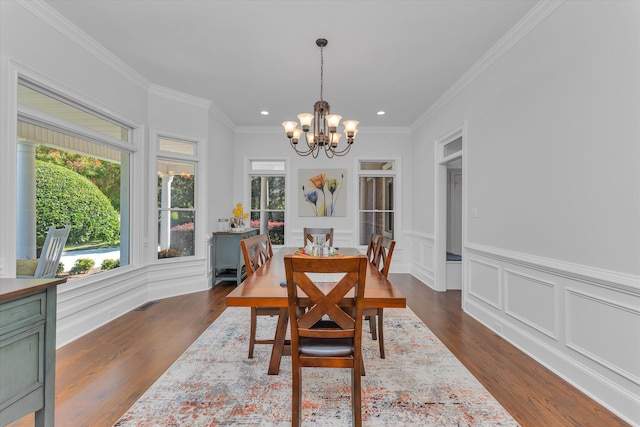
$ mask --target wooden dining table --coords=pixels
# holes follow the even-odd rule
[[[226,297],[226,307],[279,307],[280,311],[275,334],[275,342],[273,346],[268,371],[269,375],[278,375],[282,356],[291,354],[290,343],[286,339],[286,335],[289,318],[287,287],[280,284],[286,282],[284,259],[285,254],[294,254],[299,248],[294,247],[285,247],[275,253],[273,257],[246,279]],[[395,288],[387,278],[383,276],[373,264],[369,263],[366,276],[364,302],[364,308],[406,308],[406,298],[399,290]],[[358,248],[339,248],[336,255],[360,255]],[[318,287],[324,287],[328,290],[336,283],[323,283]]]

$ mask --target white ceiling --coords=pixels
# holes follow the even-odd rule
[[[314,43],[319,36],[328,39],[328,45],[324,50],[324,99],[331,104],[332,113],[360,121],[360,126],[409,126],[417,119],[536,4],[535,0],[210,0],[45,0],[48,4],[154,84],[209,100],[237,126],[275,126],[286,120],[296,120],[297,113],[312,112],[313,105],[320,97],[320,50]],[[270,116],[261,116],[260,110],[269,110]],[[376,115],[377,110],[386,110],[385,116]]]

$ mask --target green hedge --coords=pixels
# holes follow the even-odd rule
[[[84,177],[66,168],[40,161],[36,161],[36,218],[37,246],[43,246],[49,226],[53,225],[59,227],[70,224],[71,228],[67,244],[74,244],[84,243],[90,241],[99,241],[111,243],[118,241],[120,227],[118,214],[108,199],[97,187]]]

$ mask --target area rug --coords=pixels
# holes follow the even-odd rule
[[[114,426],[285,426],[291,423],[291,357],[283,357],[279,375],[267,375],[271,346],[257,344],[253,359],[248,359],[249,308],[228,308],[147,391],[121,418]],[[411,310],[407,309],[385,309],[385,341],[386,359],[380,359],[378,342],[372,340],[366,325],[363,335],[363,355],[367,374],[362,380],[362,403],[363,425],[371,426],[518,426],[516,422],[490,394],[434,335]],[[302,425],[325,426],[351,426],[350,374],[348,369],[306,368],[303,372],[303,404]],[[275,318],[259,317],[258,332],[268,336],[275,327]]]

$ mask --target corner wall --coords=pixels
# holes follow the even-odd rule
[[[640,419],[640,223],[640,121],[640,3],[616,1],[564,2],[544,2],[507,37],[519,37],[507,50],[481,59],[475,75],[467,77],[454,93],[414,129],[413,181],[434,186],[434,142],[462,122],[467,124],[466,153],[467,211],[463,213],[467,226],[463,254],[463,307],[465,311],[622,417],[637,424]],[[419,277],[433,273],[435,194],[412,205],[414,219],[421,214],[428,220],[414,223],[412,272]],[[471,209],[477,209],[477,217],[470,216]]]

